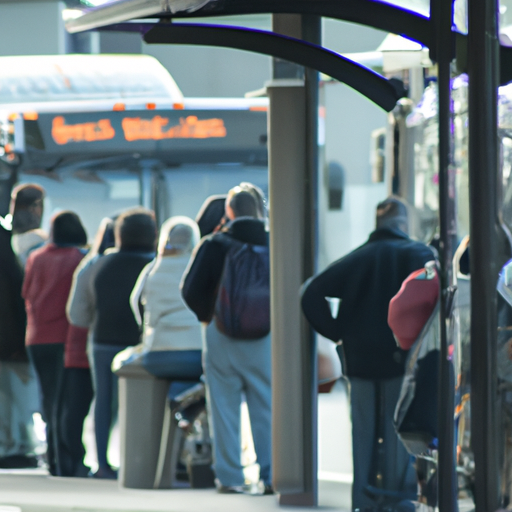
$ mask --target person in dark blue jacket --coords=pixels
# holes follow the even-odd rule
[[[416,478],[411,458],[396,436],[393,425],[393,416],[401,385],[407,352],[399,348],[387,323],[389,303],[409,274],[421,268],[434,257],[432,250],[425,244],[409,239],[407,208],[398,198],[390,197],[377,206],[375,231],[371,233],[367,242],[332,264],[325,270],[304,284],[302,298],[302,306],[305,316],[316,331],[336,343],[340,342],[345,375],[349,378],[353,437],[353,460],[354,476],[352,494],[352,510],[370,508],[376,504],[363,491],[367,485],[400,492],[409,499],[415,498],[417,493]]]
[[[140,329],[133,315],[130,304],[130,295],[142,270],[155,256],[155,247],[157,231],[154,212],[141,208],[133,208],[122,213],[115,221],[115,238],[117,251],[113,251],[95,260],[91,264],[87,281],[82,283],[87,291],[75,286],[69,299],[68,312],[72,324],[90,329],[92,340],[93,377],[95,393],[95,401],[94,412],[96,445],[99,469],[91,476],[98,478],[116,479],[118,474],[108,461],[107,453],[113,417],[112,411],[117,411],[117,376],[111,372],[112,361],[116,354],[130,346],[138,345],[140,338]]]

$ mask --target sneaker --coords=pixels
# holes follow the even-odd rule
[[[117,478],[117,471],[113,469],[110,467],[101,467],[94,473],[90,473],[90,476],[97,479],[111,479],[116,480]]]
[[[265,484],[264,489],[263,495],[271,495],[275,494],[275,492],[273,486],[270,484]]]
[[[221,483],[219,479],[215,478],[215,485],[219,494],[243,494],[247,493],[248,489],[247,485],[226,486]]]
[[[245,485],[237,486],[228,486],[220,485],[216,487],[219,494],[244,494],[247,492],[247,488]]]
[[[245,486],[246,488],[245,494],[248,494],[253,496],[274,495],[274,490],[271,484],[265,484],[263,480],[259,480],[258,482],[252,483]]]
[[[80,463],[75,470],[74,474],[72,476],[80,478],[85,478],[89,476],[91,472],[91,468],[87,466],[86,466],[82,463]]]

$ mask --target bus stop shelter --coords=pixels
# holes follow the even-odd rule
[[[389,80],[321,46],[320,19],[326,17],[357,23],[405,36],[429,48],[431,59],[437,64],[439,95],[439,139],[440,253],[442,294],[441,317],[442,322],[439,413],[439,509],[443,512],[455,510],[456,483],[453,453],[453,387],[448,369],[448,324],[450,291],[453,286],[451,259],[455,248],[454,175],[450,166],[450,81],[453,62],[469,75],[470,91],[469,102],[470,132],[469,151],[471,242],[471,381],[472,434],[475,463],[475,499],[477,512],[497,511],[499,501],[498,450],[495,441],[496,292],[495,287],[498,271],[498,245],[503,238],[498,212],[498,184],[497,87],[512,80],[512,48],[500,47],[497,32],[497,3],[490,0],[468,0],[468,34],[455,32],[453,20],[453,0],[430,0],[429,17],[397,6],[393,1],[355,0],[119,0],[88,11],[66,24],[70,33],[98,29],[139,32],[147,43],[209,45],[263,53],[274,57],[273,78],[266,87],[269,98],[269,188],[271,220],[273,371],[273,435],[274,483],[281,505],[317,505],[316,367],[314,338],[300,311],[299,288],[306,279],[315,273],[317,220],[316,184],[318,179],[317,124],[319,70],[357,90],[388,112],[404,94],[403,84]],[[176,22],[181,18],[208,17],[268,13],[273,18],[273,31],[255,31],[247,28]]]

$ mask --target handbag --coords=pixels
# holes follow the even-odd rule
[[[417,335],[409,351],[402,385],[394,416],[394,425],[398,436],[408,451],[415,456],[426,452],[435,445],[438,432],[438,381],[440,357],[439,283],[435,265],[421,271],[417,271],[408,277],[397,294],[390,303],[388,322],[402,348],[409,348],[412,335]],[[415,294],[415,302],[411,303],[411,293]],[[404,329],[404,322],[399,322],[405,317],[407,321]],[[436,274],[432,276],[432,268]]]

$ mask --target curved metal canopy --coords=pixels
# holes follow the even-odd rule
[[[137,30],[144,34],[145,42],[219,46],[251,51],[281,58],[322,72],[354,88],[386,111],[391,111],[405,92],[402,84],[385,78],[365,67],[325,48],[267,31],[259,31],[236,27],[188,24],[184,25],[159,23],[153,26],[147,23],[128,24],[124,22],[140,18],[152,18],[163,19],[198,16],[213,16],[262,13],[292,13],[322,16],[364,24],[390,32],[401,34],[426,44],[429,39],[428,19],[414,13],[402,10],[376,0],[164,0],[119,0],[85,11],[82,16],[66,21],[66,29],[72,33],[101,28],[117,30]],[[406,34],[401,28],[407,27]]]
[[[109,25],[139,18],[202,17],[266,13],[297,14],[310,14],[367,25],[371,27],[404,36],[429,46],[431,36],[428,17],[375,0],[228,0],[118,0],[95,8],[85,10],[83,15],[66,22],[66,29],[71,33],[100,28]]]
[[[416,41],[435,51],[436,30],[428,17],[378,0],[118,0],[84,11],[80,16],[66,21],[66,29],[71,33],[116,26],[118,30],[138,30],[144,33],[150,29],[139,24],[134,27],[128,27],[127,21],[144,18],[164,19],[270,13],[314,15],[357,23],[403,36]],[[348,60],[324,48],[313,46],[298,40],[276,39],[274,48],[269,48],[266,41],[273,35],[268,32],[257,35],[247,29],[230,29],[216,27],[217,35],[212,33],[212,25],[196,26],[194,35],[190,29],[178,27],[166,32],[165,38],[168,43],[181,44],[204,44],[243,49],[280,57],[311,68],[313,63],[308,57],[299,55],[304,50],[310,56],[315,53],[322,56],[322,68],[314,67],[356,89],[386,110],[390,109],[388,96],[401,92],[384,78],[361,66],[358,70],[355,63],[351,66]],[[500,51],[500,85],[506,84],[512,80],[512,48],[501,46]],[[467,36],[454,32],[457,46],[463,54],[467,46]],[[159,31],[161,43],[163,35]]]

